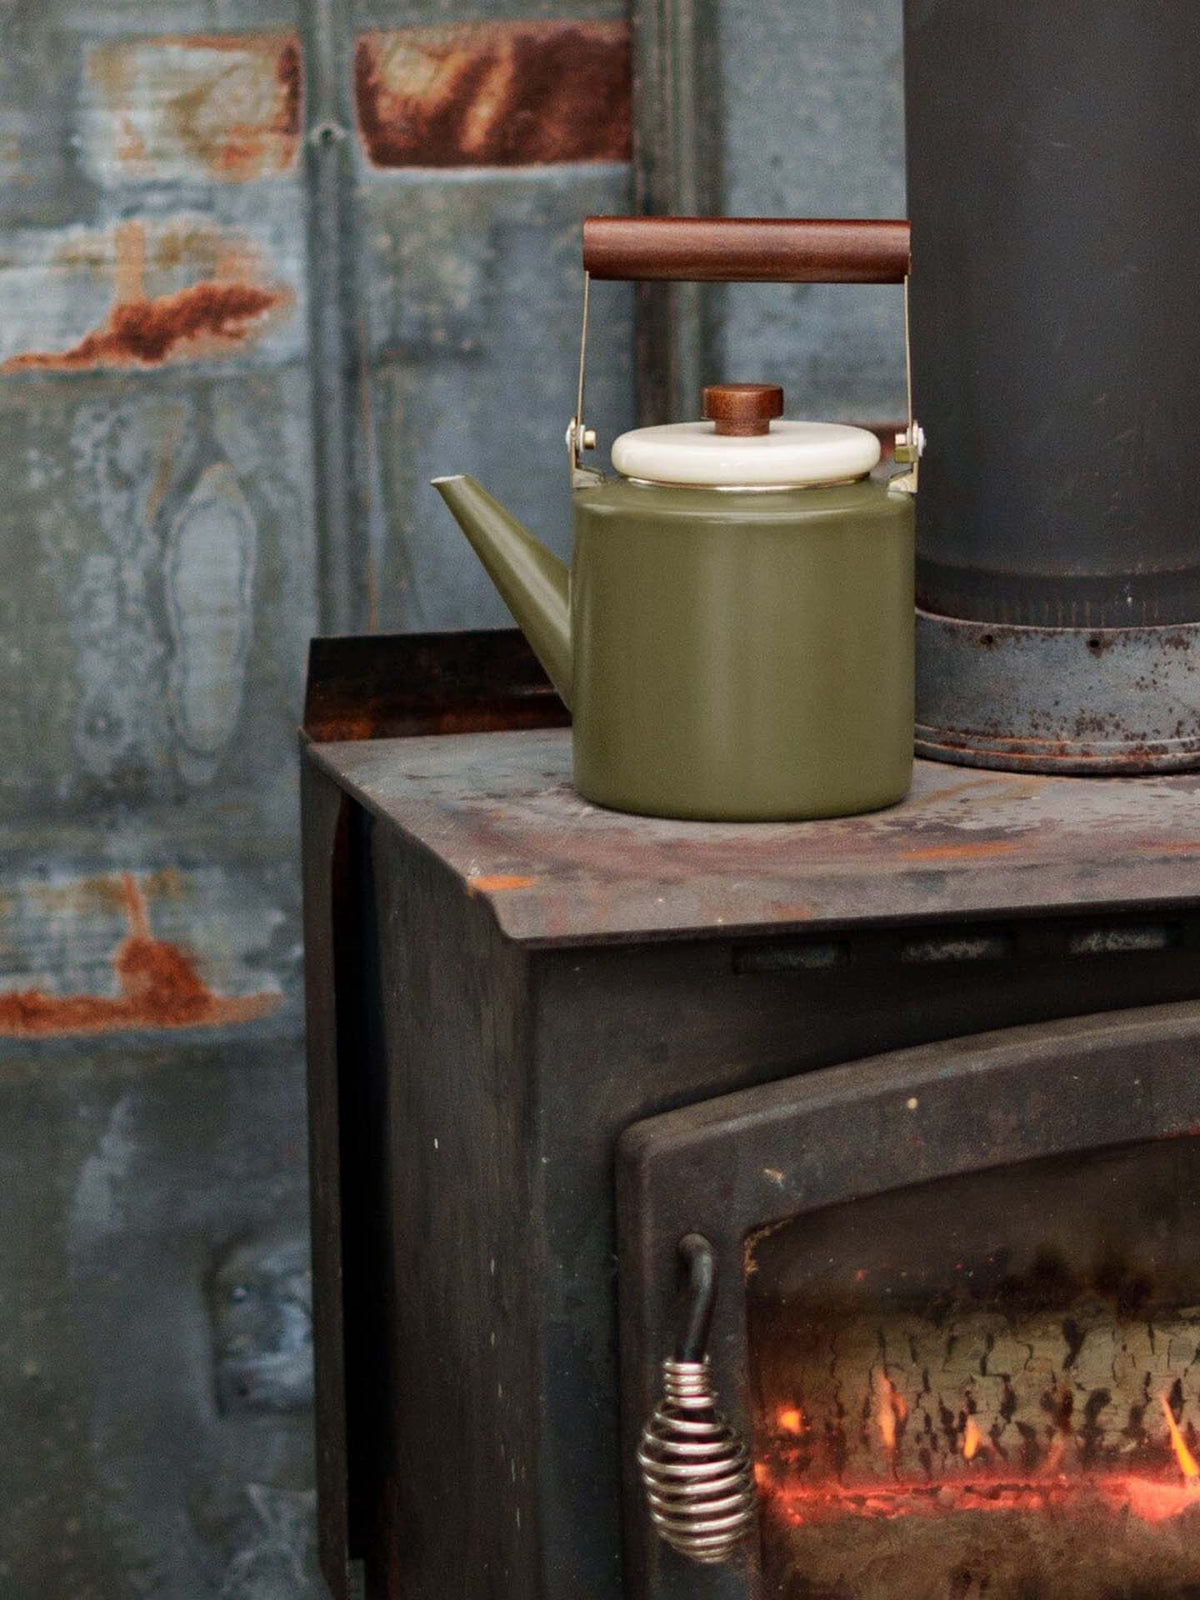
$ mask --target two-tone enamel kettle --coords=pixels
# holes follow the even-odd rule
[[[650,815],[713,820],[801,819],[876,810],[903,798],[911,781],[913,741],[914,500],[921,435],[911,413],[895,454],[910,470],[888,481],[873,476],[881,446],[868,430],[834,424],[781,421],[782,392],[768,384],[726,384],[704,391],[705,421],[635,429],[613,443],[614,479],[582,466],[581,451],[595,444],[582,419],[588,278],[805,282],[908,282],[908,223],[659,218],[590,218],[584,228],[585,295],[578,406],[567,436],[574,495],[574,554],[569,570],[469,476],[434,480],[573,715],[573,782],[584,797],[603,806]]]

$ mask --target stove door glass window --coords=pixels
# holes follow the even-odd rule
[[[1191,1600],[1200,1595],[1200,1140],[1183,1138],[1004,1166],[828,1207],[752,1233],[746,1244],[746,1311],[766,1594],[777,1600]]]

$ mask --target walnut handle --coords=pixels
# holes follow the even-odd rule
[[[621,217],[595,216],[585,219],[583,231],[583,266],[596,279],[715,282],[846,283],[904,283],[911,266],[910,226],[907,220],[810,220],[761,218]]]

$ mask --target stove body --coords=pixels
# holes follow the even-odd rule
[[[1198,1593],[1186,1455],[1200,1421],[1200,1312],[1200,1071],[1200,779],[1184,775],[1112,781],[973,772],[920,762],[913,797],[890,813],[829,823],[732,827],[650,821],[592,809],[572,792],[563,711],[514,634],[317,642],[310,679],[304,786],[322,1567],[336,1600],[360,1586],[369,1600],[737,1600],[1098,1594],[1152,1600]],[[666,1548],[650,1529],[634,1456],[679,1308],[678,1239],[697,1229],[713,1244],[720,1278],[710,1360],[724,1408],[751,1443],[760,1482],[759,1526],[729,1563],[698,1568]],[[1079,1588],[1081,1538],[1097,1555],[1104,1580]]]

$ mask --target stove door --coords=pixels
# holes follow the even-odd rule
[[[625,1132],[619,1152],[621,1347],[627,1591],[632,1600],[1040,1600],[1193,1600],[1200,1591],[1200,1138],[1200,1002],[1011,1029],[853,1062],[646,1120]],[[727,1561],[697,1565],[662,1544],[649,1520],[636,1454],[644,1423],[655,1408],[687,1294],[678,1241],[699,1233],[713,1246],[719,1291],[707,1348],[718,1401],[750,1450],[758,1486],[758,1523]]]

